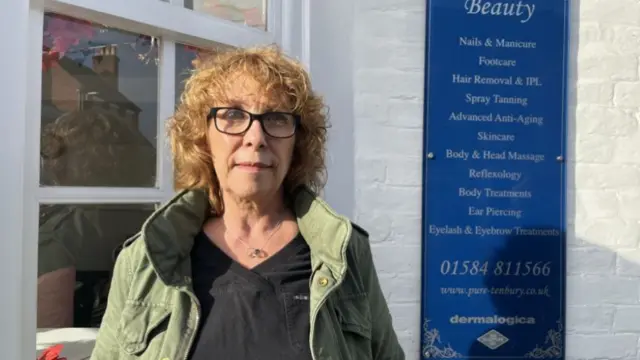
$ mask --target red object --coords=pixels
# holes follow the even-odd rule
[[[61,15],[56,15],[49,19],[47,31],[53,39],[53,45],[52,50],[63,54],[66,50],[75,45],[78,45],[81,39],[91,39],[94,35],[95,31],[91,22]]]
[[[60,53],[55,51],[43,51],[42,58],[42,70],[45,71],[57,65],[58,65],[58,61],[60,58]]]
[[[43,33],[43,42],[46,43],[46,37],[51,38],[51,48],[47,50],[43,49],[42,60],[42,70],[46,71],[57,64],[57,62],[64,54],[68,50],[72,47],[79,44],[81,39],[90,39],[94,37],[96,30],[91,22],[62,15],[54,15],[48,20],[47,27]]]
[[[64,357],[60,357],[60,353],[62,350],[64,345],[60,344],[49,347],[49,348],[45,349],[45,350],[40,356],[37,360],[66,360],[68,359]]]

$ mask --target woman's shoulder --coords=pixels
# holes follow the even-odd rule
[[[114,279],[121,291],[127,294],[126,297],[128,301],[137,301],[148,302],[148,299],[163,298],[167,288],[162,281],[159,281],[159,277],[150,262],[146,249],[144,238],[139,233],[124,242],[116,258],[114,270]]]
[[[352,273],[358,277],[365,277],[367,273],[373,269],[372,254],[371,246],[368,231],[357,224],[351,222],[351,229],[352,227],[351,235],[349,239],[346,251],[346,256],[348,272]]]
[[[369,280],[374,269],[369,234],[365,229],[354,222],[350,221],[351,233],[346,250],[346,261],[347,269],[344,280],[341,285],[337,296],[341,298],[356,298],[365,296],[370,293],[369,284]]]
[[[132,267],[142,262],[145,258],[145,248],[144,242],[142,238],[141,233],[137,233],[126,240],[117,248],[114,251],[113,256],[116,263],[126,263],[128,267]]]
[[[357,224],[352,221],[351,220],[351,225],[353,229],[353,231],[355,231],[358,236],[364,237],[368,240],[369,235],[368,231],[364,229],[364,228]]]
[[[352,228],[351,235],[348,246],[348,250],[358,256],[367,256],[371,253],[369,235],[368,231],[359,225],[351,221],[350,223]]]

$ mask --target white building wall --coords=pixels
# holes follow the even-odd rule
[[[571,359],[637,359],[640,334],[640,135],[638,128],[640,119],[640,2],[636,0],[574,0],[571,4],[572,17],[569,92],[569,188],[568,211],[569,227],[568,272],[567,357]],[[354,0],[354,9],[341,9],[343,14],[334,16],[342,35],[334,29],[336,46],[341,47],[335,56],[343,62],[341,69],[349,68],[353,78],[348,80],[340,76],[320,80],[321,86],[325,82],[336,81],[353,90],[351,97],[328,96],[334,112],[334,126],[339,130],[353,130],[352,136],[339,131],[340,140],[353,138],[353,145],[339,145],[340,153],[329,168],[331,179],[327,197],[371,232],[377,268],[395,319],[395,325],[409,359],[419,357],[420,312],[421,187],[425,18],[425,0]],[[351,188],[355,188],[355,198],[339,188]],[[348,117],[355,119],[351,128]],[[349,26],[344,20],[353,19]],[[344,170],[353,167],[353,173]]]
[[[353,52],[355,147],[355,162],[356,193],[354,207],[354,220],[370,232],[376,265],[393,315],[395,325],[408,358],[418,358],[420,342],[420,310],[422,158],[425,24],[425,0],[356,0]]]
[[[640,130],[640,81],[639,72],[640,44],[640,2],[636,0],[617,0],[611,1],[583,0],[571,2],[576,14],[573,18],[571,39],[574,43],[571,66],[573,79],[569,80],[575,90],[570,98],[573,104],[570,114],[573,176],[569,212],[575,231],[569,239],[568,262],[568,355],[573,358],[588,359],[637,358],[640,332],[640,247]]]

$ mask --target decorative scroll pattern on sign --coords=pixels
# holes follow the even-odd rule
[[[541,359],[562,358],[563,338],[563,330],[561,321],[558,320],[557,329],[550,329],[547,334],[547,336],[544,343],[545,347],[538,346],[524,356],[528,358]]]
[[[428,320],[425,319],[423,326],[424,332],[423,331],[424,336],[422,353],[425,358],[460,358],[463,356],[453,349],[449,344],[443,345],[441,341],[439,331],[436,329],[429,329]]]

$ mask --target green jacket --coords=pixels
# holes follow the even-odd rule
[[[183,191],[147,219],[140,233],[128,242],[116,261],[108,303],[91,360],[112,360],[127,359],[150,360],[185,360],[193,344],[193,340],[201,320],[199,305],[191,285],[190,253],[195,235],[200,231],[209,207],[206,195],[200,191]],[[337,214],[324,202],[307,189],[301,189],[294,197],[293,206],[301,233],[311,248],[312,274],[310,281],[310,344],[314,360],[365,360],[369,359],[404,360],[404,355],[392,326],[392,320],[377,277],[366,232],[351,223],[348,219]]]

